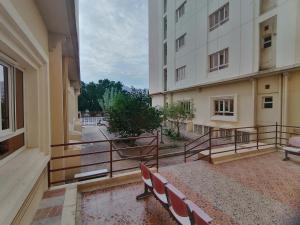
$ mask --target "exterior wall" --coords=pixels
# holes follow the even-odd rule
[[[192,100],[194,107],[194,114],[193,123],[196,124],[214,127],[221,127],[228,128],[246,126],[254,126],[253,115],[254,106],[252,99],[252,81],[244,81],[233,84],[203,88],[190,91],[175,93],[173,95],[173,102],[185,100]],[[235,96],[236,101],[236,119],[232,121],[228,121],[221,119],[212,119],[212,98],[219,96]]]
[[[152,106],[155,107],[163,107],[164,105],[164,95],[154,95],[156,96],[152,96]]]
[[[34,0],[11,0],[14,6],[17,11],[18,16],[20,16],[32,33],[34,37],[40,45],[41,45],[45,52],[48,52],[48,32],[46,27],[36,5],[35,6]]]
[[[50,145],[56,143],[63,143],[64,139],[63,92],[64,86],[70,99],[70,103],[65,105],[66,110],[70,107],[72,112],[66,111],[68,116],[75,115],[77,101],[76,96],[71,93],[70,97],[68,91],[73,88],[66,85],[70,83],[68,74],[66,74],[67,82],[63,86],[62,75],[62,62],[63,52],[61,39],[54,44],[53,43],[52,37],[49,33],[35,0],[1,0],[0,3],[0,59],[6,63],[23,72],[24,86],[24,122],[25,146],[19,149],[12,154],[0,160],[0,183],[6,185],[1,185],[0,190],[0,224],[30,224],[33,216],[44,191],[47,189],[47,163],[49,162],[51,150]],[[0,135],[0,142],[7,139],[16,136],[16,132],[5,136]],[[59,149],[57,155],[63,155],[63,149]],[[67,131],[69,127],[69,119],[66,123]],[[63,165],[63,161],[57,163]]]
[[[163,82],[162,84],[163,78],[162,74],[163,60],[163,49],[161,44],[163,36],[161,32],[162,26],[161,14],[163,9],[162,10],[161,1],[148,1],[149,15],[149,40],[153,40],[149,44],[149,70],[150,78],[149,80],[151,89],[149,94],[158,92],[163,89]],[[151,17],[150,15],[151,12]]]
[[[167,17],[168,23],[167,37],[168,51],[168,59],[167,63],[168,75],[168,91],[187,87],[204,84],[208,82],[216,82],[258,72],[259,68],[259,51],[260,46],[259,29],[260,23],[274,16],[277,16],[276,49],[275,58],[277,67],[291,66],[300,62],[296,52],[300,44],[295,40],[300,29],[297,25],[299,18],[298,12],[299,6],[299,1],[295,0],[278,0],[277,7],[260,15],[260,1],[256,0],[241,0],[229,1],[229,20],[222,25],[212,31],[208,31],[208,16],[228,1],[222,0],[215,0],[205,1],[191,0],[186,2],[186,11],[183,17],[176,24],[174,15],[176,10],[184,1],[178,0],[176,1],[168,1]],[[163,5],[162,1],[149,1],[149,46],[150,50],[149,54],[150,70],[150,93],[163,92],[163,67],[162,62],[163,30],[162,26],[163,14]],[[208,72],[208,55],[227,47],[229,48],[229,64],[228,68],[213,72]],[[187,65],[186,77],[183,81],[175,82],[175,69],[183,65]],[[175,46],[175,40],[186,32],[186,45],[176,53]]]
[[[300,71],[294,71],[296,72],[292,72],[287,75],[288,87],[287,93],[288,97],[287,117],[287,121],[286,124],[289,125],[296,126],[300,126],[300,106],[299,102],[300,96],[300,89],[299,91],[300,83]]]
[[[48,51],[48,32],[46,27],[33,0],[19,1],[16,0],[12,1],[0,1],[1,18],[0,33],[0,58],[12,66],[19,68],[23,72],[24,100],[25,146],[0,161],[0,183],[5,185],[1,185],[0,196],[0,224],[30,224],[32,218],[37,207],[38,203],[47,187],[47,177],[45,173],[50,151],[50,131],[49,76]],[[5,139],[10,137],[1,137]]]
[[[300,18],[299,14],[300,4],[299,0],[281,0],[267,1],[272,5],[267,5],[261,8],[261,0],[207,0],[203,1],[193,0],[186,1],[185,8],[185,13],[176,23],[175,13],[177,8],[185,2],[185,0],[167,1],[167,12],[163,13],[163,1],[149,1],[149,51],[150,92],[154,106],[185,100],[192,100],[195,110],[195,118],[191,121],[196,124],[214,127],[227,128],[262,125],[279,123],[297,125],[299,116],[297,101],[300,91],[296,89],[299,81],[300,45],[298,41],[300,33]],[[262,46],[262,24],[272,17],[275,25],[272,40],[274,51],[270,51],[266,56],[275,61],[272,69],[260,71],[260,60],[263,60],[261,52]],[[236,117],[216,119],[212,115],[212,104],[211,100],[213,96],[229,96],[235,96]],[[223,69],[209,72],[208,68],[209,62],[209,55],[225,48],[229,48],[229,66]],[[209,32],[209,15],[229,2],[229,17],[228,21]],[[186,72],[185,79],[179,81],[175,80],[176,69],[186,64]],[[264,96],[271,96],[273,100],[273,108],[269,109],[263,108],[262,101]],[[176,52],[176,39],[186,33],[185,45]],[[168,44],[167,61],[167,66],[163,66],[163,43]],[[167,78],[167,90],[165,91],[163,85],[163,71],[166,67],[168,71]],[[166,16],[167,20],[167,38],[163,41],[163,20]],[[289,67],[296,67],[299,72],[286,72]]]

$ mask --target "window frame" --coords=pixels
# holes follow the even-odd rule
[[[186,7],[185,6],[187,2],[188,1],[185,1],[176,9],[175,14],[175,18],[176,24],[180,19],[181,18],[185,15],[186,11]]]
[[[185,46],[186,42],[186,33],[184,33],[184,34],[177,38],[176,41],[175,46],[176,44],[175,48],[176,46],[176,52],[177,52]]]
[[[208,56],[209,60],[209,64],[208,62],[209,67],[208,68],[209,72],[211,72],[223,69],[228,67],[229,65],[229,48],[226,48],[214,53],[213,53]],[[223,55],[223,60],[221,60],[221,58]],[[222,65],[221,62],[221,61],[223,61]]]
[[[274,100],[273,96],[263,96],[262,99],[262,108],[265,109],[273,109],[274,104]],[[271,101],[266,101],[266,99],[269,99],[267,98],[271,98]],[[269,104],[271,104],[271,107],[265,107]]]
[[[164,16],[163,19],[163,40],[166,40],[167,38],[167,28],[168,24],[167,20],[167,16]]]
[[[213,115],[216,116],[234,116],[235,112],[234,107],[234,98],[226,97],[228,98],[224,98],[214,99],[214,110]],[[217,105],[217,110],[216,108]],[[226,106],[227,104],[227,108]]]
[[[264,37],[263,38],[263,49],[267,49],[272,47],[272,43],[273,39],[271,34],[269,35],[268,35]],[[269,40],[266,40],[267,39]]]
[[[2,139],[16,131],[15,124],[16,120],[15,115],[15,110],[14,112],[16,102],[15,101],[15,93],[14,95],[15,86],[14,81],[15,71],[14,67],[9,64],[5,62],[0,59],[0,64],[8,68],[8,85],[9,105],[9,127],[8,129],[2,130],[2,115],[1,103],[0,106],[0,138]]]
[[[182,66],[177,68],[175,74],[176,72],[175,77],[175,81],[178,82],[185,79],[186,77],[186,65]]]
[[[236,94],[227,94],[229,95],[210,96],[210,120],[213,121],[223,121],[234,122],[238,121],[238,95]],[[228,104],[226,105],[223,101],[223,108],[220,107],[219,110],[220,109],[219,113],[215,113],[216,111],[217,110],[215,101],[219,100],[219,101],[223,100],[227,100],[228,99],[232,100],[232,105]]]
[[[229,1],[222,6],[213,12],[209,15],[208,24],[209,31],[213,31],[214,30],[220,26],[226,23],[229,19],[229,11],[230,13],[229,6]],[[221,15],[223,15],[223,19],[222,17]]]

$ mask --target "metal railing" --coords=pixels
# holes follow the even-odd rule
[[[80,119],[81,125],[85,125],[83,126],[90,125],[97,125],[97,123],[104,117],[96,116],[95,117],[89,116],[84,116],[86,117],[81,117]]]
[[[198,138],[184,144],[184,162],[188,162],[186,161],[194,156],[198,155],[197,160],[208,158],[211,162],[212,155],[223,154],[221,153],[231,152],[238,153],[244,150],[256,148],[256,150],[260,150],[264,147],[273,147],[277,149],[280,146],[287,146],[288,144],[289,137],[293,135],[300,135],[300,127],[294,126],[279,125],[277,122],[275,125],[266,125],[251,127],[240,127],[226,130],[231,130],[232,135],[224,137],[220,137],[220,132],[225,130],[223,129],[216,129],[210,128],[208,132]],[[242,140],[243,132],[250,136],[246,141]],[[219,150],[222,146],[224,150]],[[299,128],[299,133],[298,131],[294,132]],[[200,157],[199,153],[203,153]]]
[[[119,174],[125,171],[131,171],[139,168],[139,164],[142,162],[151,167],[155,166],[158,170],[159,164],[159,136],[157,131],[157,135],[125,138],[119,138],[95,141],[87,141],[72,143],[68,143],[51,145],[52,149],[52,156],[48,164],[48,182],[49,186],[54,185],[58,185],[80,181],[79,179],[74,177],[75,174],[93,171],[101,169],[107,169],[109,177],[113,177],[115,174]],[[131,147],[118,147],[118,143],[124,144],[129,142],[143,140],[142,144]],[[89,146],[79,150],[79,153],[69,153],[72,146]],[[93,160],[97,159],[97,161],[83,163],[82,160],[85,157],[92,157]],[[67,162],[76,159],[80,161],[76,163],[72,162]],[[126,155],[119,153],[125,151],[129,154]],[[94,146],[92,152],[90,146]],[[90,161],[90,159],[84,161]],[[97,167],[96,169],[91,167]]]

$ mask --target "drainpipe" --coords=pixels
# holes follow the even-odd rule
[[[282,125],[288,125],[288,119],[287,121],[288,115],[288,77],[289,73],[283,73],[283,82],[282,89],[283,87],[282,108]],[[287,132],[287,128],[285,127],[283,127],[282,131],[285,132]],[[283,138],[288,138],[286,133],[284,133]]]
[[[280,77],[280,84],[279,89],[280,87],[279,91],[280,95],[280,134],[279,136],[280,138],[279,143],[281,147],[282,141],[282,133],[283,117],[283,74],[281,74]]]
[[[252,79],[252,100],[253,106],[252,111],[253,109],[252,114],[252,125],[254,128],[257,124],[257,114],[256,116],[257,112],[257,79],[253,78],[255,79]]]

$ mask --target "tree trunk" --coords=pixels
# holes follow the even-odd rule
[[[179,122],[177,120],[176,124],[177,128],[177,137],[180,137],[180,131]]]

